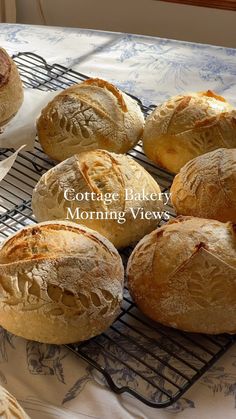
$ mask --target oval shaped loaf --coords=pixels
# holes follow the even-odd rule
[[[162,200],[153,200],[137,199],[144,189],[145,195],[160,194],[160,188],[150,174],[130,157],[122,155],[118,155],[102,150],[95,151],[85,152],[70,158],[51,169],[43,175],[34,189],[32,197],[32,205],[33,211],[38,221],[68,218],[72,220],[67,208],[70,208],[75,221],[83,224],[99,232],[109,239],[117,248],[124,247],[136,242],[142,237],[156,227],[159,221],[158,219],[141,219],[140,207],[145,211],[162,211]],[[83,200],[79,202],[75,200],[69,201],[64,198],[65,191],[70,188],[74,190],[73,197],[77,192],[83,196],[87,193],[102,194],[117,194],[117,200],[112,200],[111,204],[106,204],[105,200]],[[76,212],[77,208],[88,213],[88,219],[77,218]],[[125,223],[119,223],[115,217],[118,213],[124,213]],[[112,219],[106,219],[108,213],[115,215]],[[102,213],[102,216],[96,219],[96,213]],[[137,219],[131,211],[137,213]]]
[[[57,161],[61,161],[77,153],[89,150],[100,149],[104,149],[119,153],[125,153],[135,145],[142,136],[144,123],[144,118],[137,102],[111,84],[101,79],[90,79],[82,83],[74,85],[66,89],[55,97],[42,111],[37,123],[37,127],[39,140],[45,153]]]
[[[23,88],[21,80],[19,75],[18,70],[14,62],[3,48],[0,48],[0,127],[4,125],[12,118],[13,118],[18,111],[23,101]]]
[[[186,164],[175,178],[171,188],[172,203],[177,213],[183,215],[190,215],[198,217],[215,219],[223,222],[230,221],[236,223],[236,149],[219,149],[198,157]]]
[[[189,217],[179,217],[173,222],[169,222],[142,239],[134,250],[129,260],[127,269],[129,289],[134,300],[142,312],[152,319],[165,325],[187,331],[213,334],[224,333],[236,333],[236,226],[231,223],[222,223],[218,221]]]
[[[17,401],[14,396],[7,391],[4,387],[0,386],[0,417],[3,419],[30,419],[29,417],[22,408]]]
[[[173,97],[155,109],[151,115],[147,118],[144,131],[143,144],[145,154],[152,160],[169,171],[177,174],[181,168],[190,160],[198,156],[218,148],[231,148],[236,147],[236,110],[223,98],[210,91],[205,92],[187,94]]]
[[[60,344],[86,340],[102,332],[113,322],[119,311],[122,296],[124,272],[121,258],[113,245],[99,234],[87,228],[73,223],[59,222],[50,222],[31,226],[23,229],[6,241],[0,251],[0,324],[9,331],[17,335],[40,342]]]

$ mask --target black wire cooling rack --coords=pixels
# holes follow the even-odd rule
[[[148,405],[157,408],[169,406],[178,400],[226,351],[235,341],[235,337],[227,335],[213,336],[197,334],[190,334],[164,327],[151,321],[141,314],[132,301],[126,288],[121,313],[113,324],[105,333],[88,341],[78,344],[68,345],[68,348],[81,357],[102,374],[101,377],[105,378],[111,389],[117,393],[127,392]],[[31,198],[32,190],[42,174],[54,164],[42,151],[36,140],[34,152],[19,153],[13,167],[1,183],[0,188],[0,240],[4,239],[25,226],[36,222],[31,209]],[[55,90],[64,88],[89,77],[58,64],[50,65],[41,57],[31,53],[20,53],[13,57],[17,65],[25,86],[42,90]],[[172,181],[172,176],[167,172],[156,167],[144,156],[141,146],[137,145],[129,154],[145,167],[157,180],[163,191],[168,191]],[[0,149],[0,159],[4,159],[12,154],[14,150]],[[135,98],[140,105],[145,116],[152,110],[153,106],[145,107],[139,99]],[[126,249],[121,255],[125,263],[130,253],[130,249]],[[170,208],[171,217],[174,217],[174,211]]]

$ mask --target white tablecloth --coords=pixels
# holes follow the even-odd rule
[[[121,88],[140,97],[147,104],[160,102],[169,96],[183,92],[211,89],[216,91],[236,105],[236,49],[229,49],[149,37],[76,29],[0,24],[0,45],[5,48],[12,54],[22,51],[34,52],[42,56],[50,63],[60,63],[78,70],[88,75],[101,77],[115,83]],[[0,329],[0,381],[8,390],[14,394],[32,419],[69,418],[130,419],[152,418],[169,419],[176,416],[180,419],[209,419],[236,418],[236,345],[210,369],[186,394],[185,397],[170,408],[159,410],[150,408],[128,395],[118,396],[110,391],[98,373],[63,347],[43,345],[15,337]]]

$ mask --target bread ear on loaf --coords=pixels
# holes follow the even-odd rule
[[[191,217],[178,217],[175,221],[167,223],[160,228],[146,236],[141,240],[132,253],[128,262],[127,272],[129,289],[132,296],[141,311],[153,320],[165,325],[191,332],[212,334],[236,332],[236,229],[235,224]]]
[[[59,93],[42,111],[37,123],[37,128],[39,140],[45,153],[57,161],[61,161],[81,152],[97,149],[103,149],[119,153],[125,153],[135,145],[141,138],[143,132],[144,118],[140,108],[136,101],[106,81],[96,78],[87,80],[81,83],[72,86]]]
[[[183,166],[189,161],[198,156],[222,147],[229,148],[236,147],[236,110],[225,99],[211,91],[174,96],[159,106],[148,116],[145,125],[143,139],[143,145],[145,154],[152,160],[169,171],[177,174]]]
[[[174,179],[171,189],[171,200],[177,214],[188,215],[205,218],[214,219],[224,222],[231,221],[236,223],[236,149],[229,149],[221,148],[205,154],[194,159],[189,162],[181,169],[179,173]]]
[[[142,237],[156,227],[161,218],[153,218],[149,219],[141,218],[141,210],[145,213],[149,211],[162,213],[163,206],[160,187],[151,175],[139,164],[135,160],[128,156],[112,153],[105,150],[94,150],[76,155],[62,162],[44,174],[35,187],[32,196],[32,209],[38,221],[43,221],[57,219],[65,220],[68,216],[68,207],[74,215],[78,209],[88,214],[88,219],[74,217],[73,221],[87,226],[99,232],[106,237],[118,248],[125,247],[135,243]],[[73,189],[75,194],[79,193],[84,197],[86,193],[103,194],[107,193],[117,194],[118,198],[108,205],[104,202],[104,198],[100,200],[85,199],[69,201],[65,199],[65,189]],[[157,199],[151,200],[142,199],[143,190],[145,195],[156,195]],[[131,199],[126,199],[126,191],[132,191]],[[102,217],[97,217],[91,212],[102,213]],[[120,217],[124,218],[124,222],[118,222]],[[136,210],[137,218],[131,212]],[[116,216],[108,218],[111,213]],[[142,197],[136,199],[135,195]]]
[[[99,234],[85,227],[66,222],[50,222],[26,227],[7,240],[0,250],[0,313],[1,325],[9,331],[19,336],[40,342],[60,344],[86,340],[104,331],[114,320],[119,312],[122,298],[124,272],[121,258],[112,244]]]

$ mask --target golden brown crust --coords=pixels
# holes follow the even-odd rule
[[[215,219],[224,222],[229,221],[236,222],[236,149],[219,149],[198,157],[189,162],[182,168],[180,172],[175,178],[171,188],[172,203],[177,213],[177,214],[190,215],[205,218]]]
[[[148,211],[161,212],[163,207],[162,199],[150,201],[139,199],[135,199],[134,194],[141,194],[144,189],[146,195],[157,194],[161,193],[159,186],[147,171],[130,157],[116,154],[103,150],[97,150],[81,153],[70,158],[53,168],[43,175],[34,189],[32,197],[32,208],[38,221],[61,219],[66,219],[69,207],[74,215],[77,207],[89,214],[92,211],[105,213],[114,212],[119,213],[124,211],[126,222],[118,223],[117,219],[79,219],[74,221],[85,225],[99,232],[106,237],[118,248],[124,247],[137,242],[143,236],[154,229],[160,221],[156,217],[149,220],[141,219],[139,210],[136,220],[131,211],[131,207],[135,211],[142,207],[144,212]],[[96,201],[66,201],[64,194],[67,188],[73,188],[75,193],[89,193],[93,192],[97,194],[118,194],[118,199],[113,201],[107,206],[104,200]],[[132,200],[125,200],[125,190],[131,190],[133,194]]]
[[[90,150],[99,149],[104,149],[120,153],[124,153],[133,147],[141,137],[143,132],[144,120],[141,110],[135,101],[111,84],[101,79],[90,79],[78,84],[76,84],[66,89],[55,97],[42,111],[37,123],[38,136],[45,153],[56,160],[61,161],[75,154]]]
[[[123,112],[128,112],[128,109],[123,97],[123,96],[120,90],[118,90],[115,86],[108,82],[104,80],[97,78],[92,78],[94,79],[89,79],[83,82],[85,84],[92,85],[100,87],[105,88],[111,92],[117,99],[117,101],[121,108]]]
[[[49,258],[61,257],[65,255],[64,247],[70,250],[70,256],[79,255],[80,235],[93,242],[93,252],[97,247],[97,251],[106,259],[106,254],[109,254],[113,252],[113,247],[108,240],[99,235],[94,231],[85,228],[69,222],[49,222],[51,221],[24,228],[18,232],[16,236],[14,235],[5,241],[0,253],[0,264],[11,263],[26,260]],[[60,241],[57,240],[60,233]]]
[[[65,222],[48,222],[25,228],[6,241],[0,251],[0,307],[1,325],[14,334],[30,339],[48,343],[67,343],[85,340],[102,332],[109,326],[118,314],[122,298],[123,280],[124,275],[122,262],[118,253],[111,243],[100,235],[85,227]]]
[[[235,123],[236,111],[225,99],[211,91],[194,93],[186,95],[181,95],[173,97],[156,108],[151,115],[147,118],[144,131],[143,141],[144,151],[149,158],[158,164],[171,172],[176,173],[190,160],[196,157],[221,147],[230,148],[236,147],[236,127]]]
[[[4,125],[12,119],[18,111],[23,101],[23,88],[21,80],[16,66],[13,60],[12,60],[4,49],[0,48],[0,127]]]
[[[178,217],[177,222],[167,223],[159,229],[144,237],[136,247],[133,252],[128,263],[128,283],[131,294],[138,306],[147,316],[160,323],[187,331],[217,334],[226,332],[235,334],[236,328],[236,236],[232,223],[223,224],[217,221],[190,217]]]

